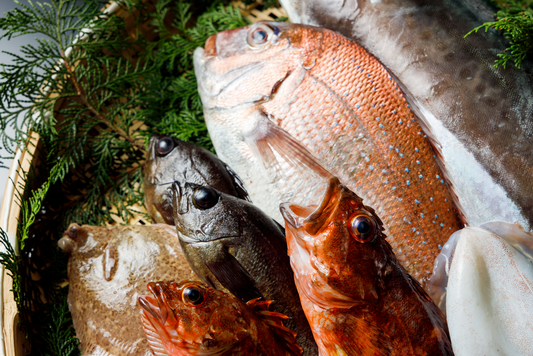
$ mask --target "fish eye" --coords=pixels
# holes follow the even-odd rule
[[[217,204],[219,197],[217,191],[210,187],[199,187],[194,191],[192,199],[193,203],[197,208],[202,209],[208,209],[212,207]]]
[[[251,47],[259,47],[263,46],[268,43],[271,37],[274,33],[273,29],[265,24],[259,24],[248,31],[247,42]]]
[[[354,213],[348,221],[348,229],[351,235],[359,242],[363,243],[371,241],[375,235],[376,226],[374,220],[369,215],[358,213]]]
[[[166,136],[168,137],[164,137],[157,141],[156,146],[156,151],[159,156],[165,156],[172,151],[175,145],[174,140],[170,137]]]
[[[196,307],[202,305],[206,300],[206,295],[204,290],[194,286],[189,286],[185,288],[184,287],[182,294],[182,301],[186,304],[190,306],[194,306]]]

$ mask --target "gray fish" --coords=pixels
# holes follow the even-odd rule
[[[159,223],[174,225],[172,209],[172,198],[169,194],[170,185],[175,181],[184,182],[190,182],[203,185],[211,186],[220,191],[243,199],[250,200],[238,176],[223,162],[215,155],[202,147],[165,135],[153,135],[150,140],[147,156],[147,160],[143,168],[143,172],[145,199],[148,213],[153,220]]]
[[[533,226],[533,81],[531,62],[524,62],[521,70],[510,64],[506,69],[492,67],[496,58],[509,45],[504,37],[493,30],[486,33],[481,31],[464,39],[466,33],[485,22],[494,20],[493,12],[484,0],[392,0],[388,1],[374,0],[280,0],[293,22],[315,25],[335,30],[356,41],[371,53],[400,80],[412,106],[418,106],[418,115],[438,142],[447,170],[468,222],[475,226],[490,220],[519,221],[525,228]]]
[[[268,300],[274,300],[273,310],[289,316],[286,326],[297,333],[297,341],[304,351],[304,355],[317,355],[318,353],[309,325],[302,310],[289,260],[283,228],[254,205],[246,201],[218,191],[213,188],[192,183],[173,184],[175,223],[182,246],[187,259],[195,272],[204,282],[217,289],[227,291],[244,301],[262,297]]]

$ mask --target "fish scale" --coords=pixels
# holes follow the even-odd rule
[[[439,253],[438,244],[443,245],[451,233],[451,227],[454,231],[459,227],[454,207],[447,187],[439,187],[439,182],[430,177],[443,176],[434,157],[434,153],[416,120],[399,88],[388,72],[377,61],[359,46],[337,34],[325,30],[323,44],[341,42],[336,46],[328,46],[299,87],[296,98],[310,96],[316,100],[302,99],[302,105],[295,101],[286,117],[290,118],[291,124],[284,125],[289,119],[282,120],[280,126],[309,148],[332,173],[337,175],[377,210],[389,212],[383,218],[389,240],[400,261],[410,261],[408,272],[420,281],[429,278],[434,259]],[[330,127],[335,124],[342,126],[343,135],[333,133],[329,141],[323,138],[324,126]],[[420,214],[432,216],[444,211],[442,224],[427,225]],[[366,151],[366,158],[359,164],[355,174],[349,174],[353,169],[353,157],[361,153]],[[368,136],[368,145],[352,145],[351,136]],[[431,257],[428,261],[426,248],[419,249],[413,248],[425,242],[431,245]],[[327,91],[334,98],[327,101],[321,112],[319,108]],[[311,102],[316,102],[317,110],[308,110]],[[332,146],[337,152],[333,160],[329,151]],[[321,118],[320,111],[323,115],[319,127],[315,122]],[[401,248],[408,243],[411,248]],[[434,194],[434,201],[428,200]],[[340,77],[344,80],[332,80]],[[317,139],[310,137],[316,135]]]
[[[388,240],[397,256],[409,273],[424,285],[430,276],[434,259],[450,235],[462,226],[449,189],[437,162],[437,157],[398,85],[384,67],[361,47],[336,32],[309,26],[276,23],[269,26],[281,29],[275,40],[270,37],[269,56],[265,61],[286,61],[282,69],[268,73],[284,81],[275,97],[255,104],[255,110],[266,113],[274,123],[297,140],[311,152],[324,167],[365,200],[365,204],[373,206],[383,219]],[[219,141],[225,126],[234,119],[245,123],[243,116],[234,117],[237,106],[230,113],[210,105],[205,74],[198,74],[198,63],[197,72],[206,121],[217,152],[242,176],[252,176],[235,157],[246,148],[236,143],[234,149]],[[278,199],[278,203],[291,200],[297,193],[318,185],[306,172],[307,168],[299,169],[280,164],[284,172],[271,179],[269,194]],[[250,63],[250,56],[255,55],[249,49],[235,50],[236,42],[226,53],[215,39],[217,56],[204,56],[205,63],[201,69],[210,74],[209,58],[217,58],[216,66],[223,66],[224,61],[238,62],[240,56],[246,56],[246,63]],[[252,179],[245,179],[245,184],[253,200],[261,206],[261,198],[253,195],[262,193],[249,182],[258,180],[257,176]],[[283,86],[297,76],[302,67],[306,72],[293,91],[284,90]],[[296,64],[287,75],[286,69],[300,55],[300,68]],[[271,55],[277,45],[281,49],[276,57]],[[241,31],[252,31],[261,25],[254,25]],[[261,51],[256,50],[257,61],[261,62]],[[223,135],[229,136],[233,133],[228,128]],[[235,36],[235,41],[246,36]],[[216,77],[221,83],[224,77]],[[247,85],[242,79],[239,85]]]

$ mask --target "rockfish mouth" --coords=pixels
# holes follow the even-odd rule
[[[336,224],[335,220],[338,215],[338,210],[342,208],[342,199],[346,199],[352,193],[339,182],[338,178],[334,177],[329,180],[329,184],[323,199],[318,206],[304,206],[288,203],[280,203],[280,210],[286,222],[287,235],[286,235],[291,263],[300,292],[315,304],[323,308],[350,308],[359,303],[349,296],[345,295],[331,287],[324,276],[330,274],[326,266],[314,256],[314,249],[319,245],[322,231],[331,223]]]

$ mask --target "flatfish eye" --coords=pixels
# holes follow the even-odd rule
[[[248,33],[247,39],[247,43],[252,47],[259,47],[263,46],[267,44],[274,33],[274,32],[270,27],[265,24],[259,24],[258,26],[252,27]]]
[[[351,235],[359,242],[363,243],[371,241],[374,237],[376,232],[376,226],[374,220],[369,216],[365,214],[361,214],[360,212],[352,215],[348,221],[348,229]]]
[[[206,295],[205,290],[202,289],[195,286],[189,286],[185,288],[184,287],[182,294],[182,300],[186,305],[198,307],[205,303],[206,299]]]
[[[162,138],[157,141],[156,146],[156,151],[159,156],[165,156],[172,151],[175,145],[174,140],[170,137],[167,136]]]
[[[217,191],[210,187],[200,187],[195,190],[192,199],[193,203],[197,208],[202,209],[208,209],[212,207],[218,203],[219,197]]]

